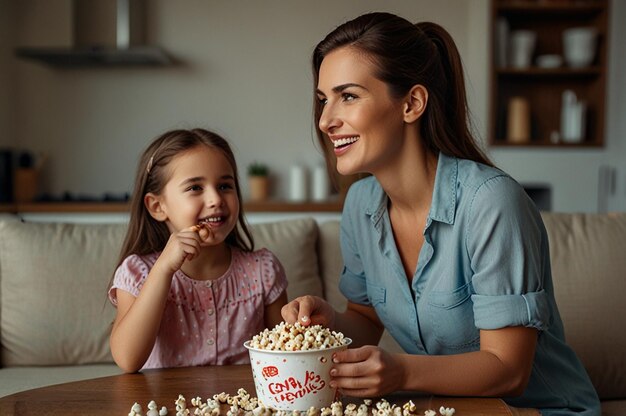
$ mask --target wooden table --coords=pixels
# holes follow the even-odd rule
[[[245,388],[251,395],[256,396],[250,365],[245,365],[232,366],[195,367],[149,370],[136,374],[125,374],[62,384],[30,390],[0,398],[0,415],[5,416],[17,415],[21,416],[32,415],[88,415],[127,416],[134,402],[141,404],[145,413],[149,402],[153,400],[159,405],[168,407],[168,416],[175,416],[175,401],[180,393],[186,398],[188,407],[191,408],[191,399],[198,396],[204,401],[217,393],[224,392],[234,395],[239,388]],[[402,393],[386,397],[392,403],[404,403],[411,399],[417,406],[417,413],[421,416],[426,409],[438,410],[441,405],[456,408],[455,416],[488,416],[511,415],[511,411],[502,400],[486,398],[460,398],[420,396]],[[361,399],[347,399],[360,404]]]

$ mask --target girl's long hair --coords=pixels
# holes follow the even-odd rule
[[[242,200],[237,168],[235,158],[230,146],[226,140],[217,134],[203,129],[196,128],[191,130],[174,130],[165,133],[153,141],[143,153],[140,159],[136,175],[134,190],[130,202],[130,219],[125,239],[118,260],[116,268],[131,254],[144,255],[163,250],[170,236],[167,225],[152,218],[144,204],[144,196],[148,193],[160,194],[169,180],[167,167],[174,157],[197,146],[205,146],[221,151],[233,169],[238,200]],[[246,223],[243,206],[240,204],[237,224],[226,239],[226,243],[246,251],[252,251],[254,247],[254,241]]]
[[[491,166],[494,165],[480,148],[470,131],[462,62],[456,46],[450,34],[442,27],[434,23],[426,22],[414,24],[398,16],[388,13],[377,12],[362,15],[339,26],[325,37],[315,48],[312,58],[314,89],[318,86],[320,68],[323,60],[330,52],[342,47],[353,48],[372,60],[376,69],[374,76],[387,84],[392,97],[399,99],[407,94],[414,85],[423,85],[428,91],[428,104],[421,118],[420,133],[425,146],[429,151],[471,160]],[[319,127],[319,122],[322,112],[322,105],[316,97],[314,104],[315,126],[319,143],[324,152],[329,172],[334,171],[334,155],[329,141]]]

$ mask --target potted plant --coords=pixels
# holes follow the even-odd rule
[[[269,169],[267,165],[256,161],[248,166],[248,178],[250,198],[251,201],[261,201],[267,199],[269,194]]]

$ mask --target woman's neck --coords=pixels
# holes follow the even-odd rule
[[[438,154],[433,154],[423,146],[421,138],[417,137],[412,137],[406,140],[401,152],[397,152],[399,156],[382,170],[374,174],[389,198],[392,206],[404,212],[428,211],[431,204],[438,161]]]
[[[203,247],[197,257],[190,261],[186,261],[181,268],[186,275],[195,280],[214,280],[222,276],[229,269],[231,262],[232,252],[231,248],[225,241],[220,244],[215,246]]]

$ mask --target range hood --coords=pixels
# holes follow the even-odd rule
[[[143,27],[144,9],[142,0],[110,0],[94,2],[90,0],[74,0],[73,18],[74,24],[74,42],[76,46],[71,48],[55,47],[22,47],[15,50],[16,56],[26,59],[39,61],[45,64],[57,67],[91,67],[114,66],[157,66],[171,64],[171,59],[160,47],[143,45]],[[102,42],[102,33],[94,33],[94,27],[110,35]],[[108,10],[101,9],[103,5],[114,6]],[[100,11],[96,8],[99,3]]]

